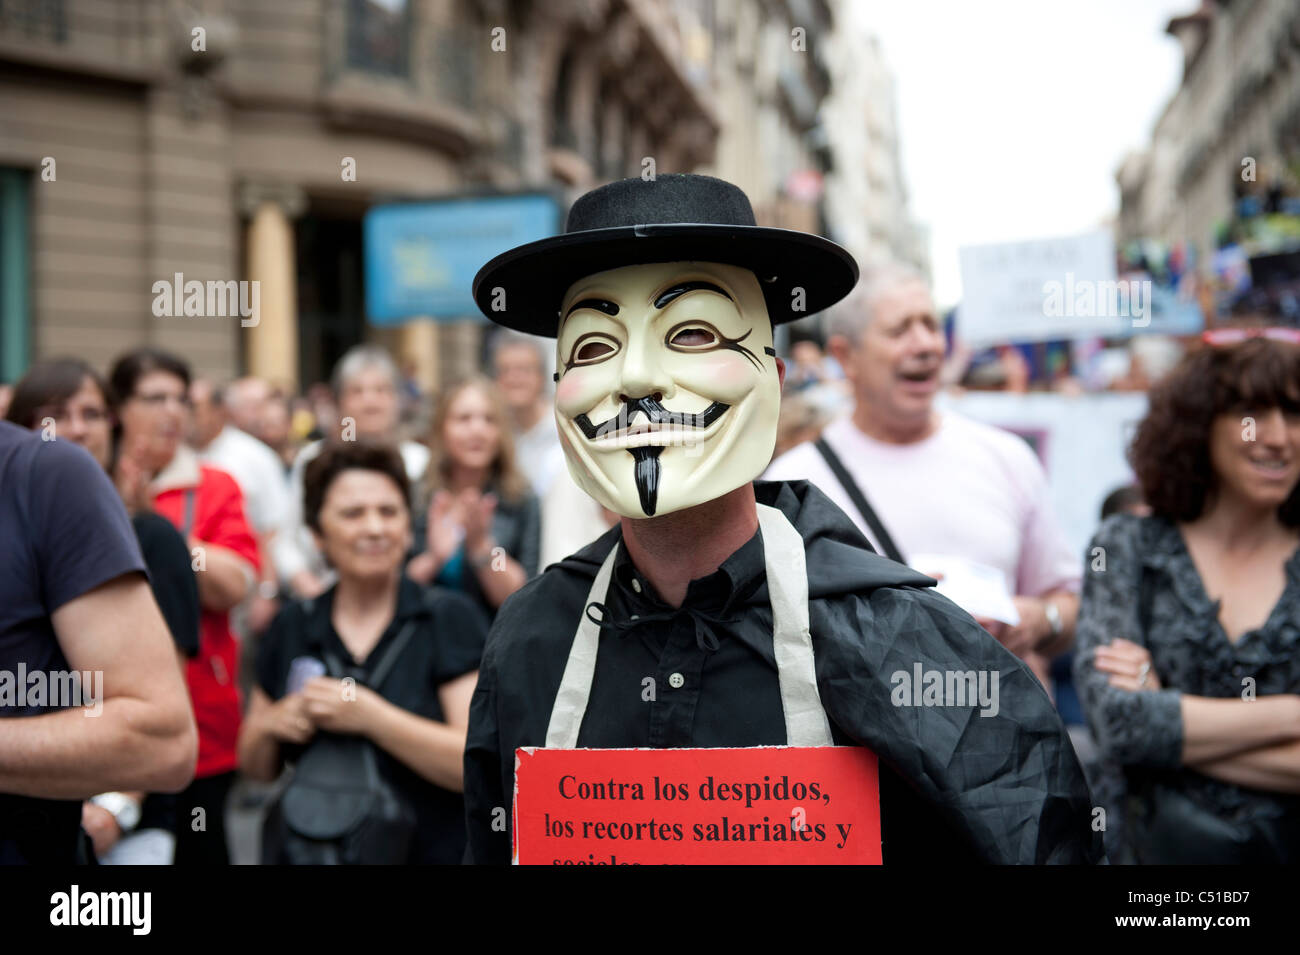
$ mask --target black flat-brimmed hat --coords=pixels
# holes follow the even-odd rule
[[[569,210],[564,234],[525,244],[496,256],[479,270],[473,282],[473,295],[480,309],[493,322],[523,332],[550,337],[557,336],[559,312],[566,289],[584,276],[623,266],[672,261],[716,262],[749,268],[758,277],[773,325],[796,320],[823,310],[849,294],[858,279],[858,266],[848,251],[821,236],[792,230],[756,226],[752,206],[741,188],[717,178],[690,174],[663,174],[654,179],[631,178],[607,184],[580,197]]]

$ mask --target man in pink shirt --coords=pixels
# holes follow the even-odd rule
[[[910,269],[892,265],[866,275],[848,299],[832,313],[828,349],[844,370],[855,397],[855,411],[825,428],[821,444],[802,443],[773,462],[763,477],[776,480],[809,479],[851,516],[876,549],[934,576],[961,566],[964,592],[970,594],[974,582],[983,581],[969,610],[1000,642],[1027,662],[1047,687],[1047,660],[1071,647],[1077,610],[1081,559],[1071,552],[1051,511],[1045,474],[1029,446],[1012,434],[934,407],[946,349],[941,324],[924,278]],[[1000,616],[1020,620],[1015,624],[994,619],[983,609],[1000,602],[1015,609]]]

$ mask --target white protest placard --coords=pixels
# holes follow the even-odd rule
[[[1107,393],[1072,396],[1044,393],[1014,394],[971,391],[960,398],[944,395],[941,407],[1012,432],[1028,440],[1046,470],[1054,517],[1059,521],[1072,551],[1079,555],[1082,569],[1085,550],[1099,523],[1101,504],[1108,493],[1134,480],[1125,456],[1135,427],[1147,411],[1147,396],[1142,393]]]
[[[917,554],[911,556],[908,562],[911,567],[938,580],[936,590],[976,618],[986,618],[1015,626],[1020,623],[1020,616],[1012,598],[1012,592],[1004,574],[997,568],[956,555],[946,554]]]
[[[1149,322],[1149,299],[1140,283],[1117,282],[1114,242],[1109,232],[1099,231],[1073,237],[961,247],[959,253],[963,292],[957,312],[957,336],[974,349],[1014,341],[1042,341],[1088,336],[1112,336]]]

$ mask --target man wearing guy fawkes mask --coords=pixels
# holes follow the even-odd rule
[[[879,757],[883,861],[1093,862],[1104,858],[1086,784],[1061,722],[1032,674],[968,615],[932,589],[933,580],[875,554],[849,518],[808,482],[756,482],[774,448],[783,366],[773,347],[773,325],[825,309],[852,290],[858,270],[849,253],[818,236],[755,226],[749,201],[736,186],[703,175],[615,181],[582,197],[570,211],[565,234],[510,250],[485,265],[474,281],[475,299],[491,321],[557,339],[556,420],[571,474],[584,490],[623,519],[605,535],[528,583],[503,605],[490,633],[471,710],[464,768],[470,862],[510,862],[510,808],[516,747],[602,748],[866,745]],[[922,705],[898,686],[919,671],[982,673],[996,690],[990,705]]]

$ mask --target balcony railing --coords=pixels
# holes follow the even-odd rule
[[[132,0],[0,0],[0,56],[74,71],[138,76],[154,68],[162,52],[165,39],[162,34],[165,9],[158,1]]]

